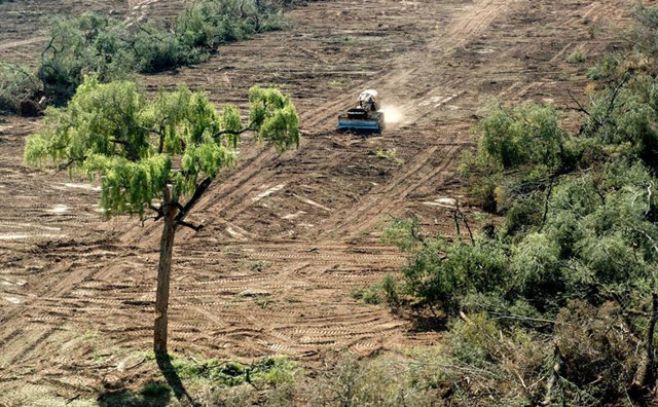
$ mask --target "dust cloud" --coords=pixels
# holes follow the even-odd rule
[[[389,105],[385,105],[380,109],[384,114],[384,120],[386,124],[397,124],[401,122],[403,118],[402,111],[397,107]]]

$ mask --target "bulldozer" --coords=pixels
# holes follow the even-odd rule
[[[362,92],[359,97],[357,106],[348,110],[346,113],[339,116],[338,121],[337,130],[342,132],[365,133],[381,133],[384,128],[384,113],[379,110],[379,105],[377,101],[378,97],[377,91],[370,89]]]

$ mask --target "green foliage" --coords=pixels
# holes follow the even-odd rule
[[[621,55],[617,54],[606,54],[593,66],[588,69],[587,76],[592,80],[609,80],[614,77],[618,75],[620,68],[622,64],[622,59]]]
[[[205,61],[210,56],[206,50],[193,47],[186,43],[179,37],[153,24],[145,24],[132,36],[130,47],[133,54],[132,70],[143,73],[156,73],[181,66],[194,64]]]
[[[467,153],[462,157],[459,172],[468,182],[468,193],[474,202],[490,212],[500,211],[510,206],[506,198],[510,186],[501,184],[507,175],[514,174],[525,184],[513,185],[518,190],[514,193],[527,193],[533,185],[568,169],[573,166],[577,147],[566,131],[561,128],[557,112],[551,106],[528,103],[517,107],[507,108],[497,104],[491,105],[487,114],[480,122],[480,135],[476,154]]]
[[[351,293],[352,297],[358,300],[362,300],[364,303],[372,305],[380,304],[382,302],[381,291],[381,287],[378,285],[374,285],[364,288],[359,288],[353,289]]]
[[[410,256],[393,291],[403,301],[392,304],[397,307],[407,303],[445,310],[449,326],[447,352],[451,364],[463,369],[449,385],[453,392],[443,401],[454,406],[453,393],[467,405],[643,405],[654,386],[637,384],[651,367],[646,356],[649,340],[656,344],[656,338],[647,338],[658,275],[658,177],[658,86],[655,69],[658,7],[640,8],[645,42],[639,40],[630,57],[610,55],[589,72],[601,82],[591,87],[590,102],[579,109],[584,113],[578,134],[570,134],[559,126],[559,117],[553,108],[529,104],[511,108],[495,105],[480,122],[478,150],[464,155],[460,168],[473,201],[503,217],[472,243],[424,237],[412,221],[395,221],[384,235],[385,242],[396,244]],[[527,384],[544,382],[543,388]],[[473,384],[461,387],[464,379]]]
[[[398,283],[394,276],[388,273],[385,277],[382,283],[382,289],[384,293],[386,300],[390,306],[397,306],[400,302],[399,290]]]
[[[571,64],[580,64],[584,63],[586,59],[586,55],[584,53],[581,49],[576,49],[568,56],[567,61]]]
[[[508,274],[506,248],[500,241],[483,238],[477,239],[474,246],[460,242],[450,243],[439,238],[427,240],[420,243],[420,247],[408,264],[402,271],[404,279],[404,286],[400,288],[403,294],[407,294],[419,299],[427,305],[440,304],[449,310],[454,310],[462,296],[474,291],[502,290],[508,280]],[[388,292],[392,289],[390,283]]]
[[[29,165],[40,166],[49,164],[64,165],[74,172],[100,178],[102,191],[101,205],[109,216],[123,213],[143,215],[155,200],[162,200],[165,187],[171,184],[174,203],[192,195],[202,179],[215,177],[221,169],[232,164],[236,157],[241,125],[237,108],[228,106],[220,114],[205,94],[192,92],[185,88],[157,95],[153,100],[148,100],[133,82],[121,81],[105,84],[90,76],[80,87],[66,108],[49,108],[40,131],[26,139],[25,160]],[[253,87],[250,91],[250,102],[262,119],[259,123],[252,123],[247,127],[255,132],[259,139],[269,142],[282,150],[299,142],[298,118],[289,99],[276,90]]]
[[[396,218],[385,228],[382,238],[382,242],[388,244],[396,246],[403,252],[410,252],[418,248],[422,239],[420,235],[420,226],[417,218]]]
[[[295,108],[288,97],[282,94],[278,89],[272,88],[263,88],[255,86],[249,90],[250,113],[249,118],[250,122],[250,126],[255,132],[258,139],[267,141],[272,143],[281,151],[294,146],[298,148],[300,139],[299,124],[299,119]],[[226,124],[235,126],[239,117],[234,109],[230,111],[225,111]]]
[[[512,248],[511,257],[511,273],[515,279],[515,288],[526,298],[541,306],[557,297],[564,289],[560,259],[560,248],[558,244],[548,238],[546,234],[540,233],[529,233],[519,243]]]
[[[4,112],[17,113],[25,115],[33,115],[39,112],[41,107],[37,105],[38,99],[42,92],[41,84],[35,74],[29,68],[12,64],[0,63],[0,113]]]
[[[301,395],[308,400],[308,405],[319,406],[338,406],[391,407],[403,405],[417,407],[431,406],[435,404],[437,392],[431,385],[438,374],[435,365],[428,365],[424,359],[422,364],[413,360],[401,362],[381,357],[371,361],[366,360],[361,362],[352,359],[346,358],[339,361],[331,370],[324,374],[316,381],[311,383],[300,391]]]
[[[57,105],[62,105],[73,95],[86,73],[95,73],[100,80],[105,82],[124,77],[132,68],[134,55],[127,44],[129,40],[129,35],[123,24],[116,20],[91,13],[86,13],[76,18],[56,18],[51,22],[50,37],[48,45],[42,54],[41,64],[38,71],[39,78],[43,84],[45,95]]]
[[[650,75],[626,73],[616,80],[613,86],[605,87],[593,95],[588,117],[583,126],[583,133],[600,145],[604,154],[613,157],[639,158],[655,169],[658,156],[658,133],[656,129],[657,118],[655,111],[658,106],[658,83],[656,78]]]
[[[181,14],[172,29],[165,29],[162,23],[140,22],[131,26],[109,17],[87,12],[75,18],[56,18],[52,20],[48,45],[43,52],[38,74],[47,98],[56,105],[61,106],[71,98],[86,74],[93,74],[102,82],[128,78],[132,72],[153,73],[204,61],[220,44],[245,39],[257,33],[279,29],[283,24],[279,7],[256,0],[206,0],[189,5]]]
[[[526,232],[532,228],[540,224],[542,220],[542,211],[543,195],[537,192],[533,192],[526,194],[515,195],[509,193],[503,194],[502,187],[498,187],[498,201],[497,208],[501,211],[505,211],[505,219],[501,229],[502,236],[513,236],[522,232]]]
[[[480,123],[482,136],[479,142],[478,152],[483,155],[482,159],[490,162],[495,167],[509,169],[525,165],[532,165],[539,176],[543,172],[554,171],[561,167],[564,154],[564,142],[567,134],[560,128],[556,112],[552,107],[527,104],[511,109],[507,109],[499,105],[494,105],[487,116]]]
[[[249,38],[258,33],[280,29],[282,25],[282,18],[278,8],[264,2],[255,0],[203,0],[190,6],[178,17],[175,27],[175,31],[182,43],[190,47],[201,47],[209,49],[213,49],[222,44]]]
[[[296,363],[283,356],[268,357],[258,360],[251,364],[246,364],[235,361],[223,361],[215,359],[200,361],[180,356],[173,356],[172,361],[172,366],[181,379],[186,380],[206,381],[216,386],[229,387],[245,384],[252,384],[258,386],[275,386],[293,382],[300,369]]]

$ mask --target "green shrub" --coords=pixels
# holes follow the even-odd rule
[[[555,171],[561,167],[563,156],[563,147],[566,137],[566,132],[560,128],[556,111],[551,106],[541,106],[533,104],[528,104],[510,109],[506,109],[499,105],[493,105],[490,111],[480,123],[481,133],[478,152],[502,169],[510,169],[523,165],[544,166],[547,171]]]
[[[501,235],[506,236],[512,236],[526,232],[541,225],[544,210],[543,206],[544,194],[540,192],[533,192],[527,195],[515,196],[512,194],[505,194],[512,198],[507,198],[504,207],[501,202],[498,206],[506,209],[505,214],[504,222],[501,229]]]
[[[420,245],[422,238],[420,234],[420,226],[417,218],[395,218],[385,229],[382,238],[382,243],[393,245],[397,247],[404,252],[408,252],[416,250]]]
[[[512,249],[511,266],[515,280],[515,289],[522,295],[543,310],[554,301],[560,293],[564,292],[565,287],[560,260],[560,246],[546,235],[541,233],[529,233]]]
[[[387,302],[390,306],[395,306],[399,305],[401,300],[399,290],[398,283],[394,276],[388,273],[385,277],[382,283],[382,289]]]
[[[221,44],[248,38],[257,33],[281,28],[283,23],[279,7],[256,0],[205,0],[188,6],[177,19],[174,27],[170,30],[164,28],[162,23],[138,23],[132,27],[112,18],[92,13],[86,13],[74,18],[57,18],[52,21],[48,45],[43,52],[38,74],[47,99],[56,105],[63,105],[70,99],[86,74],[94,74],[102,83],[124,78],[134,72],[153,73],[204,61]]]
[[[436,370],[436,366],[431,363],[431,359],[423,357],[407,362],[402,362],[385,358],[377,358],[373,360],[358,361],[347,357],[335,364],[332,368],[317,379],[307,384],[300,392],[303,397],[308,400],[308,405],[321,406],[397,407],[397,406],[422,407],[436,405],[437,393],[429,383],[436,383],[436,376],[441,375]]]
[[[617,76],[618,76],[623,56],[616,54],[605,54],[597,64],[588,69],[587,76],[592,80],[602,81],[603,80],[609,80]]]
[[[380,292],[381,292],[381,288],[378,284],[364,288],[359,288],[352,290],[351,294],[353,298],[363,301],[364,303],[373,305],[380,304],[382,300]]]
[[[4,112],[17,113],[25,115],[36,115],[41,109],[38,99],[42,93],[42,89],[41,84],[36,76],[29,68],[11,64],[0,63],[0,113]]]
[[[67,102],[73,95],[86,73],[94,73],[101,81],[105,82],[125,77],[132,69],[134,55],[128,46],[128,34],[121,22],[110,18],[91,13],[86,13],[76,18],[55,18],[51,25],[49,44],[43,52],[38,74],[44,88],[45,95],[56,105],[61,105]]]
[[[258,360],[251,364],[246,364],[234,361],[222,361],[214,359],[199,361],[177,356],[173,358],[172,364],[181,379],[208,380],[215,385],[230,387],[248,383],[264,386],[274,386],[286,383],[292,383],[299,369],[296,363],[285,357],[280,356],[268,357]]]
[[[176,22],[175,31],[183,44],[190,47],[203,47],[209,49],[214,49],[219,45],[230,42],[246,39],[257,33],[280,29],[283,25],[281,15],[278,8],[264,2],[255,0],[204,0],[194,4],[186,9],[178,18]]]
[[[139,72],[146,73],[156,73],[180,66],[198,63],[208,59],[208,53],[203,50],[195,48],[185,43],[177,36],[167,31],[164,31],[153,25],[143,25],[140,29],[134,36],[132,43],[132,47],[134,54],[134,64],[133,69]]]
[[[442,305],[448,310],[455,310],[461,297],[473,291],[494,291],[505,292],[509,276],[508,261],[505,248],[499,241],[481,238],[476,240],[475,244],[471,245],[461,242],[450,243],[440,239],[432,239],[425,242],[421,248],[402,271],[404,284],[401,290],[419,299],[423,303],[430,306]]]
[[[584,53],[581,49],[575,49],[567,58],[567,62],[571,64],[580,64],[584,63],[586,59],[586,55]]]

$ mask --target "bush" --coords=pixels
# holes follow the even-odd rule
[[[590,73],[601,81],[592,93],[578,134],[571,134],[560,128],[557,113],[550,107],[528,104],[508,109],[496,104],[480,122],[478,150],[463,157],[459,171],[467,182],[469,195],[486,210],[494,210],[505,217],[476,238],[472,244],[424,236],[417,223],[396,221],[384,235],[386,242],[398,245],[410,256],[397,284],[388,290],[412,303],[434,309],[441,306],[448,316],[446,358],[461,370],[439,386],[449,386],[459,399],[442,396],[448,405],[656,405],[654,376],[658,370],[647,355],[657,338],[647,336],[652,320],[658,262],[658,81],[655,71],[658,7],[641,8],[646,42],[640,42],[631,59],[615,55],[605,57]]]
[[[411,407],[420,407],[436,405],[436,392],[429,383],[435,383],[435,376],[440,375],[430,363],[438,360],[419,358],[417,364],[412,361],[402,362],[382,357],[371,361],[360,362],[354,359],[346,358],[340,360],[318,379],[307,384],[300,392],[303,398],[307,400],[307,405],[322,406],[396,407],[403,405]]]
[[[608,302],[598,308],[581,301],[572,301],[556,317],[556,346],[559,351],[560,362],[559,367],[565,401],[570,404],[584,405],[591,404],[603,405],[627,398],[627,390],[638,368],[636,350],[639,344],[636,338],[628,334],[630,328],[621,316],[621,311],[616,304]]]
[[[354,299],[361,300],[367,304],[373,305],[380,304],[382,300],[380,292],[381,292],[381,287],[377,285],[374,285],[369,287],[363,288],[354,289],[351,294]]]
[[[175,31],[182,43],[189,47],[203,47],[209,49],[214,49],[219,45],[249,38],[257,33],[280,29],[283,25],[281,15],[278,7],[255,0],[203,0],[187,8],[178,18],[176,22]]]
[[[89,12],[75,18],[57,18],[52,21],[49,42],[42,54],[38,75],[48,100],[57,105],[63,105],[71,98],[86,74],[94,74],[102,83],[124,78],[132,72],[153,73],[204,61],[221,44],[248,38],[257,33],[278,29],[283,26],[280,8],[271,4],[255,0],[206,0],[189,5],[178,18],[172,30],[164,29],[162,23],[139,23],[133,26],[128,26],[117,20]]]
[[[144,73],[156,73],[180,66],[198,63],[208,59],[208,54],[206,51],[192,47],[185,43],[178,37],[166,31],[161,30],[153,25],[143,25],[135,35],[132,44],[134,55],[134,70]]]
[[[528,104],[512,108],[507,108],[495,103],[480,122],[478,148],[476,154],[468,153],[463,156],[459,167],[460,173],[466,180],[468,187],[467,191],[472,201],[490,212],[503,212],[509,208],[510,194],[523,195],[544,187],[549,179],[573,166],[579,147],[560,126],[557,113],[551,106]],[[505,177],[511,177],[513,185],[503,185]]]
[[[497,167],[504,169],[509,169],[525,165],[539,166],[543,167],[548,171],[555,171],[561,167],[564,153],[564,144],[566,137],[566,132],[560,128],[556,111],[552,107],[527,104],[511,109],[506,109],[499,105],[493,105],[488,115],[480,122],[481,134],[478,152],[491,162]]]
[[[172,365],[182,379],[195,379],[210,380],[213,384],[230,387],[245,384],[252,384],[264,386],[274,386],[285,383],[293,383],[295,374],[299,371],[297,364],[285,357],[277,356],[261,359],[249,365],[233,361],[222,361],[214,359],[198,361],[180,357],[173,358]]]
[[[403,252],[410,252],[416,250],[420,245],[423,238],[420,234],[420,226],[417,218],[396,218],[385,228],[382,238],[382,242],[396,246]]]
[[[385,277],[382,283],[382,289],[384,293],[387,303],[392,306],[396,306],[400,304],[400,299],[398,283],[394,276],[388,273]]]
[[[101,81],[105,82],[125,77],[132,69],[134,56],[129,47],[129,34],[124,30],[121,22],[110,18],[90,13],[85,13],[79,17],[66,19],[58,18],[52,22],[48,46],[43,52],[38,74],[43,84],[45,95],[56,105],[63,105],[72,97],[86,73],[94,73]]]
[[[472,291],[496,291],[505,292],[508,273],[506,249],[500,241],[483,238],[476,239],[475,244],[471,245],[461,242],[450,243],[440,239],[429,239],[413,244],[407,228],[400,228],[400,225],[414,225],[412,220],[396,220],[384,235],[388,241],[401,242],[401,247],[420,247],[403,270],[403,284],[399,289],[390,276],[386,285],[389,300],[398,299],[400,294],[411,295],[430,307],[441,305],[450,310],[455,310],[461,297]]]
[[[581,49],[576,49],[568,56],[567,61],[568,63],[573,64],[580,64],[584,63],[586,59],[586,55],[584,53]]]
[[[512,248],[511,261],[511,266],[515,280],[515,290],[529,300],[541,310],[544,310],[558,299],[560,294],[564,292],[565,287],[560,260],[560,246],[545,234],[539,233],[529,233],[519,243]]]
[[[36,76],[29,68],[10,64],[0,63],[0,112],[17,113],[28,116],[37,114],[43,108],[39,104],[39,99],[42,93],[42,89],[41,84]]]

